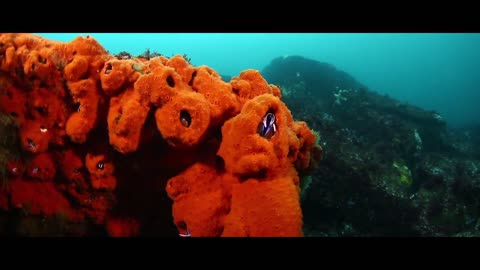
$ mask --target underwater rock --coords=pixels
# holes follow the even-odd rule
[[[290,109],[294,118],[304,120],[313,130],[318,131],[323,159],[312,175],[310,185],[303,191],[302,204],[304,215],[304,234],[310,236],[440,236],[467,235],[478,233],[478,210],[480,199],[479,145],[480,133],[475,127],[461,130],[449,129],[439,114],[397,101],[393,98],[372,91],[349,75],[329,64],[297,56],[275,58],[262,72],[268,82],[281,86],[282,98]]]

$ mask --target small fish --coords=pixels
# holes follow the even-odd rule
[[[275,115],[272,113],[267,113],[265,117],[262,120],[259,125],[258,132],[261,136],[266,138],[269,139],[277,132],[276,121]]]
[[[17,177],[21,176],[24,172],[24,168],[22,163],[19,161],[9,161],[7,164],[7,169],[12,176]]]
[[[185,234],[179,233],[179,236],[182,237],[191,237],[191,235],[189,230],[187,227],[186,232]]]
[[[36,146],[34,142],[32,141],[34,140],[28,139],[27,142],[29,147],[34,151],[36,150]]]
[[[105,169],[104,168],[104,163],[103,162],[99,162],[98,164],[97,162],[97,168],[101,170]]]
[[[41,127],[40,125],[40,130],[43,134],[44,133],[48,131],[46,127],[42,125]]]
[[[190,126],[189,125],[189,123],[187,119],[183,118],[181,118],[181,123],[186,127]]]
[[[95,195],[89,195],[84,201],[85,204],[91,204],[95,199]]]
[[[190,115],[187,111],[183,110],[182,112],[181,110],[180,116],[180,120],[183,126],[188,127],[192,124],[191,123],[192,120]]]
[[[80,102],[76,102],[74,105],[74,110],[78,112],[80,112],[81,108],[81,106]]]

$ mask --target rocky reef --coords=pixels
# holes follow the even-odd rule
[[[112,56],[93,38],[80,36],[69,42],[55,42],[32,34],[0,34],[0,113],[2,188],[0,192],[0,232],[7,235],[50,236],[89,236],[94,235],[127,236],[163,235],[172,236],[303,236],[303,215],[300,202],[300,192],[307,175],[315,169],[322,155],[317,136],[303,121],[295,121],[282,98],[281,91],[276,85],[268,83],[257,70],[246,70],[226,81],[214,70],[206,66],[192,66],[186,57],[178,55],[169,58],[149,52],[136,58],[125,52]]]
[[[478,236],[480,227],[479,217],[480,197],[480,127],[457,129],[449,128],[438,112],[424,110],[371,90],[346,73],[337,69],[332,65],[297,56],[275,58],[262,72],[264,78],[282,89],[282,99],[290,109],[294,118],[303,120],[320,135],[319,142],[323,149],[323,159],[308,181],[309,185],[302,195],[302,207],[304,214],[304,231],[306,236]]]

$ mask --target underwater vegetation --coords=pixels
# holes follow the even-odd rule
[[[316,167],[322,156],[317,136],[303,121],[296,121],[282,99],[281,91],[276,85],[268,83],[257,70],[246,70],[226,81],[214,70],[206,66],[192,66],[187,55],[168,58],[148,51],[135,58],[126,51],[112,56],[93,37],[78,37],[67,43],[51,41],[32,34],[0,34],[0,161],[3,187],[0,191],[0,233],[4,235],[39,236],[89,236],[93,235],[130,236],[160,235],[177,236],[303,236],[303,215],[300,202],[301,183]]]
[[[302,119],[314,130],[320,134],[319,140],[323,150],[323,158],[311,176],[311,182],[303,193],[301,203],[304,215],[304,232],[306,236],[480,236],[480,192],[480,127],[471,127],[460,129],[450,129],[438,113],[424,110],[377,93],[358,82],[351,76],[329,64],[297,56],[275,58],[262,72],[264,78],[282,89],[282,99],[290,109],[295,119]]]

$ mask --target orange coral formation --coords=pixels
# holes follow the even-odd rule
[[[311,171],[321,157],[321,148],[315,144],[315,135],[304,122],[295,121],[281,98],[280,89],[266,81],[257,70],[247,70],[226,83],[216,71],[206,66],[194,67],[183,56],[143,58],[117,57],[110,54],[92,37],[78,37],[66,43],[52,41],[30,34],[0,34],[0,111],[16,117],[20,127],[18,136],[26,158],[8,162],[9,181],[7,189],[0,194],[0,208],[28,208],[33,215],[51,215],[63,211],[73,220],[81,220],[103,226],[110,236],[133,236],[145,233],[159,224],[156,219],[169,212],[153,202],[169,206],[160,196],[171,199],[174,224],[181,236],[302,236],[302,214],[299,197],[299,175]]]

